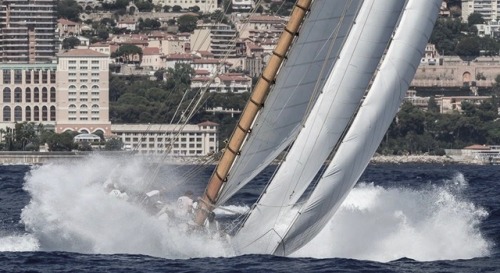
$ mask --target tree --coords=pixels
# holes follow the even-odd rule
[[[118,151],[122,149],[124,145],[121,139],[117,138],[113,138],[106,141],[104,149],[107,151]]]
[[[440,111],[439,105],[437,103],[434,96],[431,96],[428,102],[428,107],[427,107],[429,112],[435,113],[439,113]]]
[[[81,41],[77,38],[75,37],[67,37],[69,38],[65,38],[62,43],[62,48],[65,49],[72,49],[79,45],[80,45]]]
[[[474,12],[475,13],[471,13],[468,18],[468,25],[471,26],[478,24],[484,24],[485,22],[484,18],[482,16],[480,13]]]
[[[77,148],[77,146],[74,142],[73,140],[74,136],[78,133],[72,132],[68,132],[69,131],[60,134],[56,133],[52,133],[47,139],[47,143],[50,151],[70,151],[76,148]]]
[[[182,9],[182,7],[178,5],[174,5],[172,8],[172,11],[175,12],[180,12]]]
[[[459,42],[456,48],[456,52],[459,56],[463,57],[467,57],[471,58],[479,56],[480,52],[480,45],[477,38],[475,37],[469,37],[465,38]]]
[[[200,7],[198,6],[193,6],[189,8],[189,11],[196,13],[200,11]]]
[[[142,53],[143,55],[142,49],[137,46],[133,45],[126,44],[121,46],[120,46],[117,51],[112,54],[112,57],[120,57],[124,59],[125,63],[129,63],[133,58],[135,55],[139,55],[139,58],[141,61],[142,57]]]
[[[163,8],[164,12],[169,12],[172,7],[168,5],[165,5]]]
[[[179,31],[182,32],[189,32],[189,33],[193,32],[197,25],[197,20],[199,19],[195,16],[189,15],[183,15],[179,17],[177,21],[179,27]]]
[[[78,3],[74,0],[59,0],[57,6],[57,17],[60,18],[65,18],[72,21],[80,21],[80,20],[79,16],[82,11],[82,9]]]

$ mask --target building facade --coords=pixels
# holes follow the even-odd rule
[[[2,123],[2,127],[13,127],[15,122],[25,122],[23,121],[55,125],[56,119],[56,103],[57,99],[56,84],[56,64],[16,64],[4,63],[0,65],[0,83],[2,94],[2,110],[0,113],[0,119]]]
[[[56,0],[36,0],[32,1],[26,0],[4,0],[0,2],[0,63],[51,63],[55,58],[57,40],[55,31],[56,25]]]
[[[495,21],[499,19],[499,14],[500,0],[462,0],[462,19],[465,23],[467,21],[469,16],[473,13],[480,13],[485,20],[486,21]]]
[[[209,51],[213,54],[214,58],[233,58],[237,57],[236,40],[238,34],[237,31],[228,25],[219,23],[220,24],[202,24],[197,27],[191,37],[191,51]]]
[[[109,136],[111,132],[111,125],[109,119],[109,55],[97,52],[90,49],[74,49],[58,55],[57,76],[57,119],[56,132],[59,133],[66,131],[76,131],[82,133],[91,133],[102,132],[105,136]]]
[[[205,122],[195,125],[189,124],[184,126],[168,124],[113,124],[111,127],[111,132],[123,141],[125,149],[136,151],[142,154],[162,154],[166,153],[174,156],[191,157],[206,156],[218,151],[218,124],[211,122]]]

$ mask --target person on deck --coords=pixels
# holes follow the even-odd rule
[[[193,193],[190,191],[186,191],[184,195],[178,198],[177,203],[177,211],[176,215],[179,217],[186,218],[191,218],[193,215],[193,207],[194,203],[193,198]]]

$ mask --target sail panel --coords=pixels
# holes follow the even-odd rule
[[[222,204],[267,166],[295,139],[308,108],[310,102],[316,100],[315,90],[321,90],[353,23],[354,18],[358,11],[361,0],[315,0],[312,6],[311,10],[302,27],[299,35],[288,55],[288,59],[279,72],[276,82],[265,103],[264,107],[254,123],[251,134],[250,134],[230,172],[228,179],[217,200],[217,204]]]
[[[285,161],[280,167],[274,178],[247,221],[236,237],[240,244],[247,245],[254,241],[259,242],[256,238],[273,230],[279,230],[276,226],[286,221],[280,218],[288,218],[288,209],[295,205],[314,178],[336,145],[354,115],[380,61],[403,10],[404,2],[399,0],[366,0],[363,5],[356,19],[356,23],[353,27],[329,78],[303,127],[288,154]],[[249,246],[244,250],[251,252],[254,247]],[[265,238],[264,243],[269,244],[270,238]],[[279,240],[274,242],[273,248],[278,244]],[[256,245],[256,249],[262,248]]]
[[[391,123],[402,101],[417,68],[427,42],[431,34],[442,0],[409,0],[393,41],[369,92],[343,142],[308,201],[298,214],[296,220],[275,252],[275,254],[288,255],[311,240],[324,226],[331,218],[365,169]]]

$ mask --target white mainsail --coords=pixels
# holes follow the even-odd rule
[[[356,19],[356,23],[352,29],[337,61],[316,103],[287,156],[286,160],[279,169],[265,193],[259,201],[248,220],[235,237],[234,241],[239,245],[238,250],[247,253],[258,252],[265,248],[264,253],[272,253],[277,245],[281,240],[280,235],[285,231],[278,227],[290,213],[292,207],[302,195],[336,145],[355,113],[385,50],[403,9],[405,2],[400,0],[365,0]]]
[[[231,170],[228,179],[217,200],[217,204],[222,204],[267,166],[286,147],[295,139],[308,108],[310,101],[316,99],[315,91],[322,88],[336,60],[349,31],[353,25],[355,16],[358,12],[361,0],[315,0],[310,12],[303,25],[286,62],[281,69],[274,86],[252,128],[252,132],[241,150],[241,156],[238,157]]]
[[[310,241],[320,231],[333,215],[361,175],[365,169],[391,123],[414,75],[426,44],[431,34],[442,0],[409,0],[403,16],[394,38],[377,75],[351,126],[334,157],[307,202],[299,211],[293,224],[273,254],[288,255]]]

